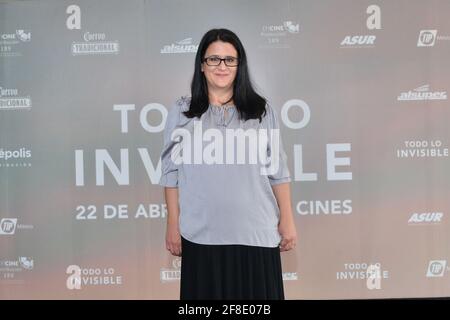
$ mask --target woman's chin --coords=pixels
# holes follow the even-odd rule
[[[214,83],[215,87],[222,89],[223,89],[231,87],[232,84],[228,82],[216,82]]]

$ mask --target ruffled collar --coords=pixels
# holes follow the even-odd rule
[[[222,113],[226,110],[227,111],[234,111],[235,109],[235,105],[232,104],[220,105],[209,104],[210,107],[213,112],[218,114]]]

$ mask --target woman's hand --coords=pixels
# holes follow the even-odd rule
[[[293,219],[288,218],[286,219],[280,219],[280,222],[278,226],[278,230],[282,238],[282,239],[279,246],[280,247],[280,251],[288,251],[296,247],[297,241],[297,236],[296,227]]]
[[[179,230],[179,226],[178,221],[176,222],[169,222],[167,223],[166,234],[166,246],[167,250],[171,252],[172,255],[177,256],[181,256],[181,236]]]

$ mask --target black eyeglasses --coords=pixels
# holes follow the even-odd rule
[[[203,59],[203,62],[207,62],[205,63],[209,66],[219,66],[223,60],[225,64],[225,65],[229,67],[233,67],[238,66],[239,62],[238,58],[230,56],[226,56],[225,58],[221,58],[218,56],[211,56]]]

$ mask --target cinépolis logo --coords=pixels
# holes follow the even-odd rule
[[[0,167],[31,167],[31,162],[30,162],[32,154],[31,155],[31,150],[23,147],[18,149],[14,149],[4,148],[0,147]]]
[[[19,256],[18,259],[6,259],[0,260],[0,281],[6,281],[4,282],[12,281],[15,283],[25,282],[24,281],[21,276],[25,272],[33,270],[34,266],[34,261],[32,257]]]
[[[278,24],[270,24],[261,26],[260,38],[266,41],[264,44],[260,45],[260,47],[271,48],[277,48],[286,49],[291,47],[290,36],[294,37],[295,35],[299,34],[300,30],[300,24],[295,21],[286,20]]]
[[[31,31],[24,29],[17,29],[11,32],[5,33],[0,33],[0,57],[18,57],[23,55],[20,49],[21,46],[31,42]]]

